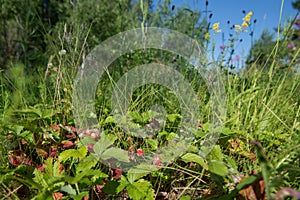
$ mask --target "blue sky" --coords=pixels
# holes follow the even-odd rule
[[[277,27],[279,22],[280,15],[280,11],[282,2],[281,0],[209,0],[208,10],[212,11],[213,15],[211,22],[220,22],[220,27],[224,35],[225,40],[228,39],[229,29],[227,25],[227,21],[229,20],[231,24],[241,24],[243,16],[246,16],[242,12],[244,9],[248,14],[249,10],[254,12],[252,19],[257,19],[253,39],[258,39],[264,29],[268,29],[274,33],[276,32],[272,30]],[[200,10],[201,11],[205,10],[205,0],[173,0],[171,4],[177,7],[182,6],[186,6],[192,9]],[[238,45],[236,52],[242,57],[247,55],[251,46],[251,38],[248,33],[243,33],[239,36],[243,39],[243,42]],[[283,23],[285,19],[292,18],[297,14],[297,11],[291,6],[292,0],[285,0],[283,5],[282,22]],[[217,46],[222,45],[222,34],[215,34],[211,36],[213,37]],[[155,0],[154,3],[157,4],[158,0]]]

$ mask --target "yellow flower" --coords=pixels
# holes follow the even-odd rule
[[[244,17],[243,20],[247,22],[249,22],[251,18],[252,17],[248,15]]]
[[[248,27],[249,26],[248,22],[244,21],[242,24],[242,27]]]
[[[251,17],[253,14],[253,12],[251,11],[242,19],[246,22],[249,22],[251,18]]]
[[[207,32],[205,35],[205,39],[208,40],[210,39],[210,34]]]
[[[212,27],[213,30],[215,31],[219,29],[219,23],[214,23]]]
[[[98,95],[102,95],[103,93],[101,89],[98,89],[97,92]]]
[[[219,29],[219,24],[221,23],[214,23],[212,27],[212,28],[216,33],[220,33],[222,31],[220,30]]]
[[[242,27],[239,25],[235,25],[235,32],[237,33],[242,30]]]

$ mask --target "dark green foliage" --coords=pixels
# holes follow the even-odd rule
[[[292,4],[293,8],[299,11],[300,11],[300,1],[298,0],[296,0],[292,2]]]
[[[264,30],[260,37],[260,39],[254,42],[253,46],[250,51],[250,55],[248,59],[247,58],[247,63],[251,64],[252,63],[256,63],[259,65],[263,66],[267,64],[267,63],[270,64],[271,60],[270,58],[268,62],[268,57],[269,59],[272,55],[272,51],[274,47],[275,44],[274,39],[274,34],[269,32],[268,30]]]

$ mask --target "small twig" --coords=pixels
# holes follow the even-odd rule
[[[10,193],[6,194],[7,195],[2,198],[3,200],[8,198],[6,197],[8,197],[14,193],[15,193],[24,185],[21,185],[12,191],[9,190],[9,188],[6,188],[10,191],[8,192]],[[14,194],[15,198],[20,199],[15,195]]]
[[[155,200],[156,198],[157,197],[159,193],[159,189],[161,184],[161,177],[159,177],[158,189],[155,195]]]
[[[165,166],[161,168],[164,168],[169,169],[181,172],[193,177],[198,180],[202,182],[203,183],[207,184],[207,182],[206,182],[197,176],[194,175],[190,173],[183,170],[178,169],[171,167],[170,167]]]
[[[261,103],[271,112],[271,115],[272,113],[274,117],[275,116],[286,128],[292,131],[294,130],[291,130],[291,128],[280,119],[264,102]]]
[[[202,191],[205,189],[200,188],[196,188],[182,187],[175,187],[172,189],[177,190],[193,190]]]

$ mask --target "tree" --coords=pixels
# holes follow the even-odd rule
[[[290,21],[289,27],[285,27],[281,28],[280,36],[278,42],[274,42],[274,35],[268,31],[264,30],[259,40],[255,41],[255,42],[250,51],[250,55],[248,57],[246,62],[249,66],[254,63],[258,66],[268,69],[274,61],[276,65],[282,68],[289,67],[295,63],[299,62],[299,59],[295,59],[295,52],[297,48],[300,44],[300,15],[294,17],[294,19]],[[291,3],[295,9],[300,10],[300,0],[297,0]],[[279,51],[273,51],[277,44]]]
[[[135,14],[132,12],[132,8],[136,5],[136,1],[132,0],[126,0],[116,1],[106,0],[100,1],[94,0],[80,1],[58,0],[37,0],[33,1],[27,0],[21,2],[14,0],[0,0],[1,9],[0,12],[0,66],[4,68],[8,63],[17,61],[25,64],[27,69],[31,69],[40,66],[45,66],[50,56],[53,55],[65,40],[61,37],[68,35],[70,44],[77,38],[80,42],[85,40],[85,38],[88,34],[88,43],[90,48],[111,36],[125,30],[136,27],[137,22]],[[65,34],[66,29],[69,33]]]
[[[157,27],[167,28],[181,32],[197,40],[201,44],[204,40],[204,36],[207,30],[208,24],[206,20],[202,18],[201,12],[196,10],[192,10],[187,7],[182,7],[176,8],[169,0],[165,0],[159,4],[156,11],[152,13],[149,21],[149,25]]]
[[[273,48],[275,44],[274,39],[274,34],[267,30],[264,30],[261,35],[259,40],[256,40],[251,48],[249,57],[248,57],[246,62],[247,64],[251,64],[255,62],[258,65],[262,66],[266,65],[271,54]]]
[[[299,11],[300,11],[300,0],[296,0],[293,2],[292,3],[293,8]]]
[[[298,16],[296,16],[293,26],[293,30],[294,30],[291,40],[292,39],[293,42],[298,42],[298,46],[299,45],[300,37],[300,16],[298,11]],[[292,2],[293,8],[299,11],[300,11],[300,0],[296,0],[295,2]]]

